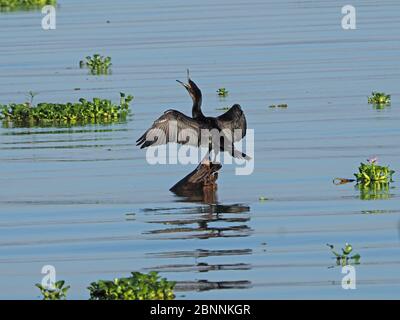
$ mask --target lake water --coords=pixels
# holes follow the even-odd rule
[[[169,279],[177,281],[177,299],[318,298],[398,298],[400,289],[400,196],[398,179],[400,150],[399,102],[400,58],[400,2],[393,0],[351,1],[357,10],[357,30],[342,30],[341,1],[246,1],[242,0],[202,1],[175,0],[171,1],[60,1],[57,13],[57,30],[42,31],[40,11],[0,13],[0,103],[24,102],[30,90],[38,93],[34,102],[64,102],[96,97],[118,100],[120,91],[133,94],[132,116],[125,123],[65,128],[0,128],[0,268],[1,298],[38,299],[39,293],[34,284],[41,281],[43,265],[55,265],[58,279],[65,279],[71,286],[69,298],[88,299],[87,287],[91,281],[126,276],[132,271],[156,270]],[[233,165],[224,165],[218,181],[218,204],[192,202],[169,193],[170,187],[195,167],[182,165],[149,165],[145,158],[146,153],[135,146],[135,141],[164,110],[171,108],[190,114],[191,102],[186,92],[174,80],[186,78],[186,68],[190,68],[192,77],[203,91],[203,112],[214,116],[222,113],[215,108],[240,103],[246,114],[249,128],[255,129],[255,169],[251,176],[236,176]],[[360,162],[377,155],[381,164],[389,164],[396,172],[390,190],[368,201],[353,184],[335,186],[331,181],[336,177],[351,178]],[[357,290],[342,290],[342,268],[337,267],[326,242],[341,248],[348,241],[361,256],[361,264],[356,266]],[[95,53],[112,56],[112,75],[92,76],[77,66],[80,59]],[[392,93],[392,106],[379,110],[366,103],[372,90]],[[220,86],[229,89],[228,97],[221,100],[215,93]],[[288,109],[267,107],[286,102]],[[269,199],[259,202],[260,195]]]

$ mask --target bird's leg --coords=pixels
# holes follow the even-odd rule
[[[208,166],[210,166],[212,162],[211,159],[211,155],[212,147],[211,138],[209,138],[208,152],[203,159],[202,158],[201,164]]]
[[[208,155],[210,163],[212,163],[211,157],[212,147],[212,139],[210,135],[209,140],[209,144],[208,148],[209,146]]]
[[[214,160],[211,162],[216,163],[217,163],[217,153],[218,152],[214,151]]]

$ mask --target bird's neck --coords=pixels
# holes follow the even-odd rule
[[[205,117],[201,109],[202,98],[200,97],[201,98],[193,99],[192,116],[194,118],[203,118]]]

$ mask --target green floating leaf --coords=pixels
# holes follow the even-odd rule
[[[28,127],[37,125],[44,126],[48,126],[62,124],[108,123],[125,119],[129,112],[129,105],[133,98],[132,94],[125,97],[124,93],[119,105],[113,103],[109,100],[105,99],[95,98],[91,101],[82,98],[76,103],[68,103],[64,104],[54,103],[40,103],[34,106],[29,103],[0,105],[0,118],[3,122],[3,126],[7,127],[10,123],[15,126]]]
[[[86,57],[86,61],[80,61],[79,65],[80,65],[81,68],[86,67],[89,69],[91,74],[96,75],[105,75],[110,73],[110,68],[112,64],[111,61],[111,57],[106,57],[102,56],[99,54],[95,54],[92,56],[88,56]]]
[[[64,280],[60,280],[55,283],[55,287],[54,289],[50,289],[45,287],[40,284],[35,284],[36,288],[37,286],[42,294],[43,300],[61,300],[66,299],[66,296],[70,286],[66,286],[64,287],[65,282]]]
[[[225,89],[227,88],[219,88],[217,91],[218,96],[222,97],[226,97],[228,94],[229,92]]]
[[[226,106],[224,107],[220,107],[215,109],[218,110],[220,110],[225,111],[230,109],[230,107]]]
[[[392,181],[392,177],[395,172],[394,170],[390,170],[388,166],[381,166],[377,164],[376,159],[374,159],[366,163],[361,163],[358,169],[359,172],[354,174],[356,178],[358,183],[368,184],[372,182],[388,183]]]
[[[157,272],[152,271],[147,274],[145,274],[138,272],[132,272],[130,277],[124,278],[117,278],[112,281],[100,280],[96,282],[92,282],[88,288],[90,292],[90,299],[93,300],[170,300],[176,298],[173,290],[175,286],[175,282],[168,281],[164,278],[160,278]]]
[[[377,92],[373,91],[370,97],[368,97],[368,103],[371,104],[378,106],[385,106],[390,105],[391,101],[391,95],[386,94],[382,92]]]
[[[270,108],[288,108],[288,105],[286,104],[279,104],[277,105],[273,104],[268,107]]]
[[[351,256],[348,255],[353,251],[353,248],[351,244],[347,243],[346,243],[344,248],[340,249],[342,250],[342,254],[340,254],[334,250],[334,246],[330,244],[326,244],[331,250],[335,257],[337,265],[341,265],[344,266],[349,264],[350,263],[359,264],[359,261],[361,257],[359,254],[355,254]]]
[[[353,249],[351,245],[347,243],[346,242],[345,248],[342,249],[343,253],[346,255],[350,254],[351,253]]]
[[[0,12],[6,11],[27,10],[39,9],[46,5],[56,5],[57,1],[55,0],[0,0]]]

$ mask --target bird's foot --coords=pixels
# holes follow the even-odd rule
[[[210,166],[212,162],[211,163],[210,159],[206,158],[202,160],[201,163],[202,165],[206,165],[206,166],[210,167]]]

